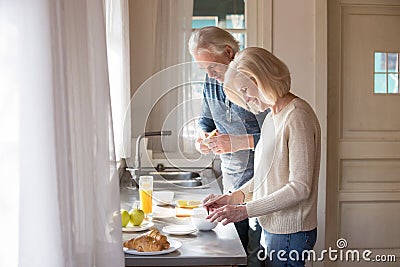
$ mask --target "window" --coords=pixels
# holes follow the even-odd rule
[[[257,38],[257,25],[264,25],[262,18],[256,19],[260,14],[265,14],[258,9],[260,8],[263,10],[266,6],[264,0],[193,0],[192,30],[208,26],[216,26],[228,31],[239,41],[241,50],[248,46],[263,46],[263,42],[264,38]],[[196,153],[193,147],[194,142],[197,138],[197,118],[201,112],[201,107],[200,103],[202,98],[203,85],[205,77],[205,71],[200,69],[196,64],[191,64],[190,69],[190,77],[191,83],[187,90],[181,92],[180,100],[189,103],[193,103],[190,105],[186,105],[182,113],[183,119],[186,122],[181,132],[182,136],[183,147],[182,151],[189,157]]]
[[[192,26],[193,29],[200,28],[207,26],[217,26],[230,32],[240,43],[240,48],[243,49],[247,44],[247,34],[245,16],[245,0],[221,0],[217,1],[213,0],[194,0]]]
[[[221,0],[217,1],[213,0],[194,0],[193,7],[192,30],[208,26],[216,26],[224,29],[231,33],[240,43],[240,50],[247,46],[248,29],[246,27],[246,20],[245,16],[246,0]],[[184,98],[193,100],[202,98],[203,83],[205,78],[205,72],[193,64],[191,68],[191,92],[187,92]],[[194,141],[197,137],[196,129],[197,119],[193,119],[185,125],[183,133],[184,140],[190,140],[189,143],[194,144]],[[185,110],[185,116],[188,118],[195,118],[201,113],[201,107],[196,105],[192,105]],[[191,152],[185,149],[184,149],[185,152]]]
[[[192,28],[202,28],[208,26],[218,26],[218,16],[193,16],[192,19]]]
[[[116,158],[120,165],[122,158],[130,157],[130,142],[124,142],[124,135],[126,140],[130,140],[131,131],[130,130],[130,112],[126,112],[129,105],[130,96],[129,53],[129,40],[128,35],[124,30],[128,28],[128,1],[118,1],[106,0],[105,2],[107,53],[111,103],[113,124],[112,122]]]
[[[218,2],[214,0],[194,0],[193,7],[192,30],[208,26],[216,26],[224,29],[231,33],[240,43],[240,49],[243,49],[247,43],[247,32],[245,20],[245,0],[219,0]],[[205,73],[198,68],[193,68],[191,71],[191,75],[192,81],[204,81]],[[202,98],[202,84],[196,83],[192,88],[194,97]]]
[[[389,52],[374,52],[374,94],[399,94],[399,53]]]

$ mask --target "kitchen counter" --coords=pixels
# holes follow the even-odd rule
[[[246,255],[236,230],[233,224],[229,224],[225,226],[219,223],[217,227],[210,231],[198,231],[192,234],[183,236],[167,235],[169,239],[175,239],[183,244],[178,250],[168,254],[152,256],[141,256],[125,254],[125,266],[199,266],[218,265],[229,266],[246,264]],[[175,217],[175,208],[170,206],[166,207],[153,206],[154,219],[153,217],[154,226],[160,230],[167,225],[179,224],[184,225],[191,224],[190,217]],[[188,189],[176,188],[175,193],[174,200],[178,199],[201,200],[209,194],[221,194],[216,179],[205,188],[192,188]],[[121,188],[121,207],[130,210],[133,203],[138,202],[138,191],[134,188],[125,188]],[[123,239],[125,241],[144,232],[132,234],[123,233]]]

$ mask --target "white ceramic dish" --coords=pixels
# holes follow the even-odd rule
[[[166,218],[175,217],[175,209],[167,206],[168,207],[160,206],[153,206],[153,218]]]
[[[124,252],[128,254],[144,256],[151,255],[156,255],[167,254],[172,252],[178,249],[182,246],[182,243],[178,241],[174,240],[168,240],[169,244],[170,242],[170,247],[167,249],[159,251],[149,252],[141,252],[123,247]]]
[[[203,231],[209,231],[215,228],[218,224],[218,222],[217,221],[211,222],[204,218],[208,215],[206,214],[196,213],[191,216],[191,220],[198,230]]]
[[[141,225],[137,226],[134,226],[130,223],[125,227],[122,228],[122,231],[127,233],[132,232],[138,232],[147,230],[151,228],[154,224],[153,222],[143,221]]]
[[[202,215],[206,215],[208,214],[206,208],[202,207],[196,207],[198,208],[194,208],[193,211],[193,215],[201,214]]]
[[[170,204],[173,200],[174,196],[174,192],[170,191],[153,191],[152,197],[155,204],[158,205],[166,205]]]
[[[162,228],[162,231],[168,234],[173,235],[185,235],[194,233],[198,230],[197,229],[194,225],[170,225]]]

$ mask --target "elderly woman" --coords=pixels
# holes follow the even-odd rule
[[[230,64],[225,76],[224,90],[231,101],[251,111],[256,114],[269,108],[271,110],[264,122],[261,132],[260,140],[255,150],[255,158],[254,177],[237,190],[228,194],[218,196],[210,195],[204,200],[204,206],[211,211],[208,217],[212,222],[216,220],[225,224],[232,222],[240,221],[246,218],[257,217],[263,229],[261,243],[266,249],[267,263],[268,267],[283,266],[304,266],[305,260],[302,256],[304,251],[313,249],[316,241],[317,229],[317,204],[318,182],[320,163],[320,126],[316,115],[308,103],[290,92],[291,77],[287,66],[280,60],[265,49],[252,47],[239,52]]]

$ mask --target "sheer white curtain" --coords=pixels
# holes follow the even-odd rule
[[[191,58],[187,47],[187,43],[192,30],[191,26],[193,11],[193,0],[158,0],[156,5],[155,30],[154,63],[154,73],[158,72],[175,65],[189,62]],[[154,129],[162,127],[166,130],[173,130],[172,136],[164,139],[163,146],[163,151],[175,153],[178,146],[170,140],[179,140],[181,144],[187,142],[183,142],[185,125],[188,121],[188,114],[184,114],[186,105],[183,105],[184,95],[190,91],[190,86],[184,85],[189,79],[190,73],[190,69],[186,67],[185,71],[171,75],[170,79],[175,81],[177,85],[176,90],[169,92],[165,101],[161,104],[164,106],[156,106],[156,116],[150,117],[151,123]],[[167,114],[162,116],[158,114]]]
[[[11,175],[3,178],[9,192],[1,194],[2,206],[6,206],[5,215],[14,217],[2,218],[1,232],[10,232],[4,235],[7,245],[0,258],[0,266],[124,266],[122,247],[120,217],[115,212],[119,210],[119,182],[117,174],[113,138],[107,65],[105,20],[102,1],[90,0],[33,0],[0,0],[0,53],[1,57],[0,72],[5,79],[0,79],[1,99],[6,105],[8,116],[1,115],[3,126],[8,127],[3,137],[12,142],[5,144],[10,155],[2,155]],[[11,193],[18,193],[17,198]]]
[[[115,146],[117,160],[131,156],[131,148],[130,144],[131,136],[131,115],[129,103],[130,101],[130,64],[129,41],[129,13],[128,0],[105,0],[106,10],[107,49],[109,72],[112,111]]]
[[[0,243],[0,266],[17,266],[18,262],[18,229],[20,223],[18,219],[19,193],[19,178],[20,174],[19,163],[20,152],[19,137],[20,128],[19,119],[19,114],[20,106],[19,99],[21,94],[17,82],[19,77],[17,77],[18,67],[16,60],[18,56],[17,46],[19,42],[19,35],[17,25],[18,21],[15,16],[17,6],[15,1],[11,3],[5,0],[0,0],[0,105],[0,199],[0,235],[2,239]]]

